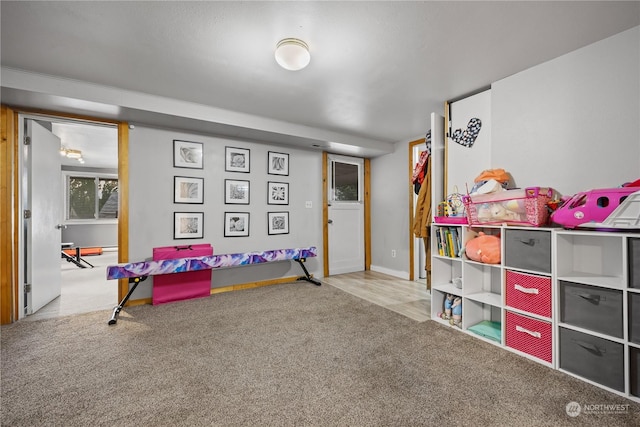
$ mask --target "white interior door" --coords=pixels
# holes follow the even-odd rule
[[[360,271],[364,271],[365,264],[364,231],[364,206],[363,197],[364,159],[341,156],[329,155],[327,164],[328,170],[328,191],[329,197],[328,204],[329,274],[333,275]]]
[[[26,197],[24,209],[30,211],[30,218],[25,218],[24,223],[26,234],[25,284],[30,285],[30,292],[26,293],[26,314],[32,314],[60,295],[61,291],[61,223],[63,219],[60,149],[61,140],[34,120],[26,120],[26,135],[30,142],[25,148],[25,161],[27,181]]]

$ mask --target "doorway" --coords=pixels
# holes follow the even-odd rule
[[[328,154],[326,163],[327,185],[327,231],[329,252],[328,257],[328,275],[334,275],[362,271],[366,270],[365,219],[365,161],[361,158]]]
[[[18,141],[26,141],[19,151],[18,160],[21,179],[19,186],[21,215],[19,229],[24,231],[19,241],[18,318],[37,319],[113,308],[118,302],[118,288],[115,283],[108,283],[104,277],[104,266],[118,263],[118,131],[118,126],[113,124],[38,115],[20,114],[18,118]],[[53,215],[43,221],[38,215],[43,210],[53,210]],[[50,241],[47,249],[38,251],[37,248],[42,240]],[[48,198],[48,209],[43,209],[41,201]],[[36,166],[32,161],[39,158],[41,163]],[[47,271],[46,278],[39,277],[43,271]],[[47,168],[42,168],[42,161],[48,163]],[[50,284],[58,282],[57,288]]]
[[[415,235],[412,231],[411,235],[413,240],[413,273],[411,276],[413,280],[425,285],[428,289],[426,266],[426,256],[425,239],[420,237],[415,237]],[[421,153],[427,149],[426,139],[421,140],[417,140],[410,143],[411,152],[410,161],[410,165],[417,165],[419,161]],[[414,212],[418,200],[418,196],[415,185],[412,185],[411,195],[412,198],[411,211]],[[412,175],[415,170],[415,166],[411,171]]]

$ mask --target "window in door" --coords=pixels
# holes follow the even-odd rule
[[[348,163],[336,161],[332,161],[332,180],[331,197],[332,201],[353,202],[359,202],[361,199],[361,193],[359,176],[360,174],[360,165],[356,163]]]

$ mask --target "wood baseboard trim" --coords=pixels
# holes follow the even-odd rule
[[[291,277],[287,277],[256,282],[252,282],[241,284],[233,285],[211,289],[211,295],[226,292],[248,289],[280,284],[295,282],[299,278],[296,276]]]
[[[211,288],[210,295],[221,293],[255,288],[273,285],[295,282],[298,278],[298,276],[292,276],[290,277],[286,277],[256,282],[251,282],[215,288]],[[124,305],[127,307],[143,305],[147,304],[152,305],[152,298],[140,298],[142,299],[130,300]]]

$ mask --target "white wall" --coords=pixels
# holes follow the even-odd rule
[[[612,187],[640,178],[640,26],[629,30],[499,81],[492,85],[492,151],[493,167],[501,167],[511,172],[517,186],[550,186],[566,195],[595,188]]]
[[[587,189],[615,186],[640,178],[640,26],[493,83],[491,91],[492,167],[511,171],[517,186],[550,186],[566,195]],[[381,271],[394,272],[397,277],[408,277],[408,185],[408,141],[396,144],[395,152],[372,160],[372,266]],[[392,247],[398,250],[397,258],[389,257]]]
[[[151,260],[153,247],[179,245],[194,243],[212,243],[215,254],[232,253],[314,246],[319,249],[318,258],[307,258],[306,268],[317,277],[322,277],[322,158],[319,152],[191,134],[140,126],[136,126],[129,134],[129,210],[130,214],[129,235],[129,251],[131,261]],[[296,263],[290,261],[235,268],[214,270],[212,287],[217,287],[290,276],[300,276],[303,272]],[[173,240],[173,215],[175,211],[204,212],[204,239]],[[173,184],[174,176],[204,177],[204,204],[173,204]],[[173,139],[202,142],[204,154],[203,169],[173,168]],[[250,205],[224,205],[224,179],[250,180]],[[250,212],[250,237],[224,237],[223,220],[225,212]],[[250,152],[250,173],[225,172],[224,154],[225,146],[248,148]],[[267,211],[290,211],[290,233],[283,235],[267,235]],[[267,175],[267,151],[289,153],[289,176]],[[267,181],[289,182],[289,205],[267,205]],[[151,297],[151,280],[140,284],[132,299]],[[312,201],[312,209],[305,208],[305,201]]]
[[[393,153],[371,159],[371,269],[377,271],[408,279],[409,257],[409,219],[408,206],[409,202],[408,179],[408,143],[397,143]],[[392,258],[391,251],[396,249],[396,257]],[[424,122],[429,123],[430,118],[426,117]]]

